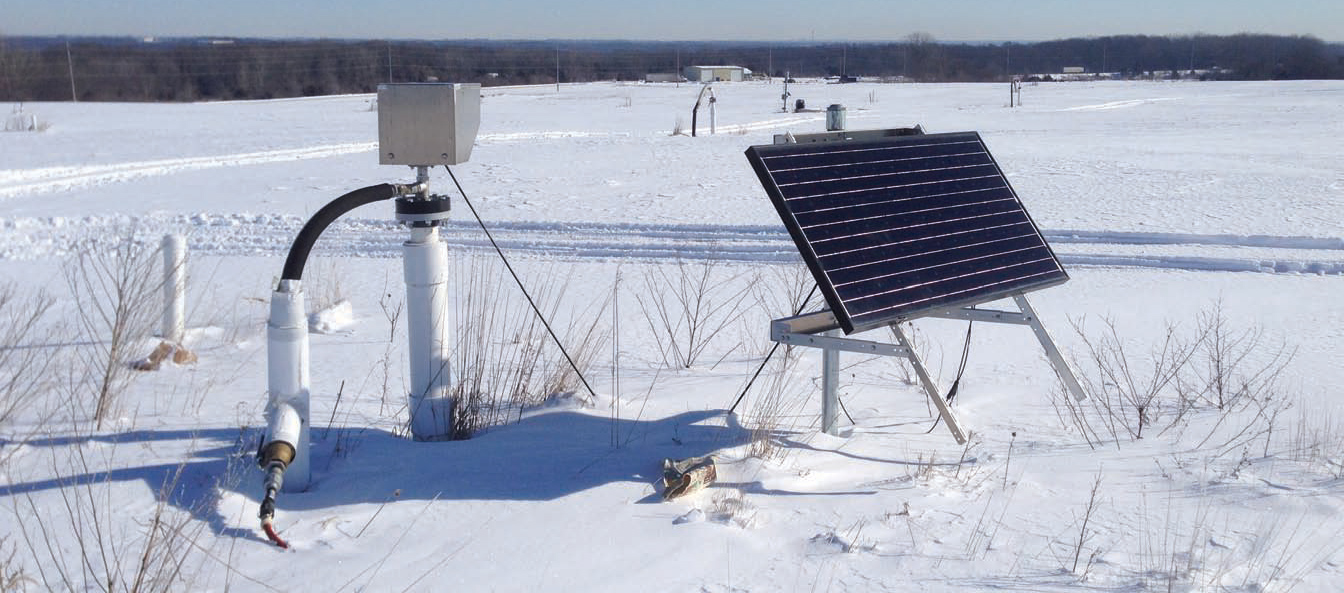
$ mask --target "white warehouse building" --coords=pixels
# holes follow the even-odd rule
[[[741,66],[708,66],[696,65],[686,67],[683,72],[687,80],[693,82],[740,82],[751,75],[751,71]]]

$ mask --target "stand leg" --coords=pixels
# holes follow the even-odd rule
[[[908,351],[908,359],[916,373],[927,395],[938,409],[940,416],[947,425],[958,444],[964,444],[967,440],[966,436],[948,405],[942,398],[935,384],[910,341],[898,324],[892,324],[891,327],[900,345]]]
[[[838,435],[838,390],[839,368],[839,350],[831,348],[823,348],[823,360],[822,379],[823,389],[822,412],[822,429],[826,434]],[[831,330],[825,335],[834,336],[839,334],[839,330]]]
[[[1013,296],[1022,313],[1026,316],[1029,324],[1042,346],[1050,363],[1059,377],[1077,401],[1087,399],[1071,367],[1057,347],[1051,336],[1042,324],[1025,296],[1019,293]]]

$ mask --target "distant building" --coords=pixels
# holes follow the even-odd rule
[[[681,76],[675,73],[647,73],[645,79],[646,82],[678,82],[682,80]]]
[[[1073,66],[1067,66],[1062,69],[1062,74],[1084,74],[1086,71],[1085,67]]]
[[[751,74],[751,70],[738,66],[689,66],[684,69],[686,79],[693,82],[739,82]]]

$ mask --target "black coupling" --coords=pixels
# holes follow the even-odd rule
[[[435,195],[425,199],[418,199],[411,197],[402,197],[395,200],[395,211],[397,220],[412,227],[429,227],[438,226],[448,218],[451,207],[449,197]]]

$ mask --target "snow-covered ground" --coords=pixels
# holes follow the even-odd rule
[[[842,437],[819,433],[819,356],[802,351],[787,370],[771,364],[735,416],[724,415],[769,348],[767,321],[788,314],[800,259],[741,152],[777,133],[822,131],[825,113],[781,113],[780,84],[717,84],[714,124],[702,108],[697,138],[670,133],[689,126],[698,86],[612,83],[485,89],[480,134],[471,160],[453,171],[529,286],[549,289],[558,326],[594,322],[619,339],[599,343],[589,378],[598,399],[562,398],[464,442],[416,443],[397,436],[404,414],[405,318],[385,313],[402,300],[400,244],[407,236],[386,204],[362,207],[332,226],[318,244],[304,284],[316,301],[349,300],[354,314],[312,337],[314,484],[307,493],[280,495],[277,525],[294,550],[271,547],[255,526],[261,474],[249,466],[265,399],[264,315],[269,292],[297,228],[320,206],[352,188],[413,178],[410,169],[378,166],[372,96],[200,104],[27,104],[50,129],[0,135],[0,280],[56,294],[56,319],[77,319],[62,270],[76,254],[112,245],[129,233],[149,243],[168,233],[185,233],[191,246],[188,339],[201,360],[137,376],[121,397],[111,427],[95,431],[67,400],[84,396],[52,368],[48,392],[0,427],[0,561],[19,588],[95,588],[108,562],[95,548],[125,559],[117,582],[132,582],[156,508],[183,517],[179,590],[787,591],[860,590],[1336,591],[1344,580],[1344,480],[1344,163],[1344,82],[1239,83],[1083,82],[1026,86],[1022,108],[1007,108],[1007,85],[789,85],[813,109],[843,103],[852,129],[922,125],[930,132],[978,130],[1068,270],[1072,281],[1030,296],[1047,325],[1093,383],[1113,391],[1126,381],[1100,378],[1089,351],[1110,319],[1140,384],[1170,328],[1185,339],[1218,307],[1232,337],[1258,328],[1259,344],[1228,377],[1258,384],[1277,351],[1294,354],[1272,387],[1223,411],[1204,401],[1173,426],[1164,407],[1139,439],[1119,425],[1112,439],[1103,412],[1083,404],[1100,444],[1073,423],[1033,335],[1022,327],[976,325],[955,409],[974,438],[963,448],[933,422],[921,392],[895,361],[844,356]],[[718,299],[746,290],[735,314],[691,369],[666,368],[649,312],[667,277],[707,268]],[[719,462],[719,483],[686,499],[659,501],[660,460],[713,453]],[[454,197],[454,220],[445,231],[460,284],[495,256],[460,198]],[[945,390],[955,375],[966,328],[960,321],[916,321],[920,342]],[[14,351],[80,352],[71,329],[50,325],[38,339],[0,347]],[[494,276],[508,316],[530,315],[504,276]],[[431,176],[436,191],[455,193],[441,169]]]

